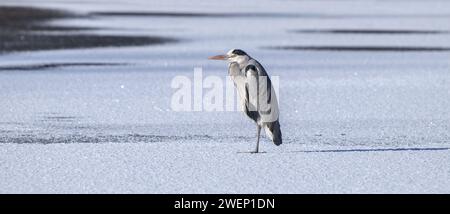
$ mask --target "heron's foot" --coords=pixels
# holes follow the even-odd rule
[[[263,152],[259,151],[241,151],[243,152],[238,152],[236,153],[250,154],[259,154],[268,153],[263,151],[261,151]]]

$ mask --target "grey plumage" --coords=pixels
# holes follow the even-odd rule
[[[278,117],[279,113],[278,104],[271,81],[267,73],[261,64],[254,59],[250,59],[244,64],[239,67],[240,71],[238,72],[232,70],[238,68],[230,66],[230,72],[230,73],[243,75],[243,79],[245,83],[237,81],[236,84],[244,84],[244,92],[242,92],[241,103],[244,113],[258,125],[265,129],[267,134],[276,145],[282,145],[282,136]],[[252,95],[257,97],[252,98],[251,88],[252,84],[258,91]],[[264,109],[261,102],[265,102],[270,106]],[[258,80],[262,79],[266,79],[267,83],[263,83]],[[261,104],[259,106],[255,106],[255,103]],[[271,97],[275,97],[274,101]],[[251,102],[253,98],[254,102]]]
[[[232,49],[225,55],[221,55],[209,58],[212,59],[226,59],[230,62],[228,72],[238,92],[240,100],[240,105],[243,112],[252,120],[257,124],[257,143],[255,152],[259,152],[259,140],[260,130],[263,128],[274,144],[278,146],[282,144],[282,136],[279,119],[279,114],[278,101],[271,81],[266,71],[262,65],[243,51],[238,49]]]

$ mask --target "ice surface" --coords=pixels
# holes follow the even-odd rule
[[[448,171],[449,151],[418,151],[326,152],[306,152],[302,146],[294,144],[285,145],[279,149],[268,147],[265,154],[253,155],[236,151],[248,151],[248,143],[193,143],[171,142],[167,143],[110,144],[86,144],[16,145],[0,146],[0,156],[8,162],[2,164],[2,172],[0,176],[1,193],[28,193],[32,192],[49,193],[368,193],[447,193],[450,179]]]
[[[136,1],[132,3],[92,1],[40,1],[2,2],[1,5],[32,5],[66,10],[89,16],[50,21],[51,26],[92,27],[89,34],[114,35],[157,36],[175,38],[181,42],[162,45],[133,47],[113,47],[89,49],[19,52],[0,55],[0,193],[132,193],[449,193],[450,103],[450,51],[395,51],[303,51],[276,49],[271,47],[310,46],[331,47],[335,46],[450,47],[450,2],[436,1],[210,1],[189,2],[172,0],[158,2]],[[261,147],[266,153],[255,155],[237,152],[252,150],[255,142],[255,126],[239,112],[172,112],[169,101],[174,91],[169,85],[175,75],[193,76],[193,67],[202,67],[205,75],[217,75],[226,79],[226,64],[206,60],[208,56],[219,54],[237,46],[262,62],[269,74],[280,76],[280,108],[284,145],[275,147],[264,137]],[[336,30],[343,29],[437,31],[433,33],[362,34],[312,33],[307,30]],[[156,12],[198,14],[190,17],[148,15]],[[100,12],[127,12],[129,15],[91,15]]]

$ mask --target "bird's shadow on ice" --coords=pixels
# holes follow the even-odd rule
[[[241,154],[263,154],[268,153],[264,151],[260,152],[256,152],[258,153],[251,151],[240,151],[236,153]]]
[[[331,153],[350,152],[375,152],[394,151],[435,151],[450,150],[450,148],[442,147],[440,148],[383,148],[363,149],[335,149],[315,150],[307,150],[289,151],[286,152],[290,153]]]

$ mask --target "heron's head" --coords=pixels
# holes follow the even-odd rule
[[[250,58],[250,57],[247,53],[242,50],[238,49],[232,49],[229,51],[224,55],[219,55],[207,58],[213,60],[226,60],[230,63],[234,63],[243,64],[249,60]]]

